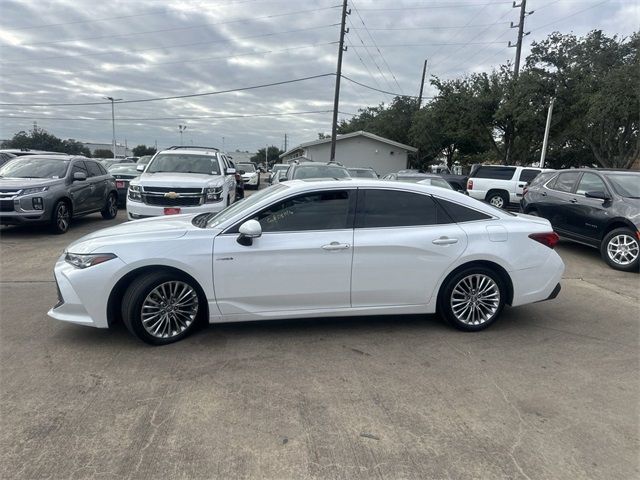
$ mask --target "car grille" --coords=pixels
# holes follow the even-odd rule
[[[171,198],[165,198],[162,196],[153,196],[143,195],[143,200],[145,204],[156,206],[165,206],[170,207],[185,206],[197,206],[201,204],[201,196],[197,197],[182,197],[173,199]]]
[[[173,192],[181,194],[196,195],[202,195],[202,188],[183,188],[161,187],[144,187],[144,192],[147,193],[165,194],[163,193]]]
[[[0,200],[0,211],[3,212],[7,212],[14,211],[14,204],[13,200]]]
[[[148,205],[168,207],[185,207],[201,205],[204,201],[203,189],[193,188],[182,188],[160,187],[143,187],[142,196],[142,201]],[[171,196],[177,196],[177,198],[171,198]]]

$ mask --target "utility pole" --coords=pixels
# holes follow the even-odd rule
[[[265,164],[267,170],[269,166],[268,157],[268,145],[266,145],[265,148]]]
[[[510,40],[507,46],[516,48],[516,53],[514,67],[513,80],[514,84],[517,81],[519,74],[520,63],[523,37],[529,35],[531,32],[524,32],[525,17],[535,12],[530,12],[526,12],[526,0],[522,0],[518,6],[514,0],[511,8],[520,8],[519,21],[517,25],[514,25],[512,21],[509,28],[518,28],[517,42],[513,45]],[[505,164],[508,165],[510,161],[514,133],[513,122],[509,117],[507,125],[507,131],[505,135],[506,152],[505,153]]]
[[[114,102],[119,101],[123,100],[122,99],[118,99],[108,96],[110,97],[103,97],[111,102],[112,116],[112,139],[113,159],[117,158],[116,157],[116,146],[115,123],[115,117]]]
[[[284,136],[284,151],[286,152],[288,149],[288,142],[287,133],[285,133]]]
[[[331,140],[330,161],[334,161],[335,158],[337,127],[337,121],[339,104],[340,88],[343,52],[348,48],[344,46],[344,36],[349,30],[347,27],[345,30],[346,18],[351,12],[351,9],[347,10],[347,4],[348,0],[343,0],[340,35],[337,64],[335,86],[334,107],[333,111]]]
[[[183,143],[183,133],[187,128],[187,126],[185,125],[178,125],[180,136],[180,144],[182,147]]]
[[[545,130],[542,149],[539,167],[544,168],[547,147],[548,143],[548,139],[550,131],[551,122],[553,110],[555,99],[555,97],[552,97],[549,104]]]
[[[421,101],[422,101],[424,85],[426,74],[428,60],[426,59],[425,58],[424,62],[422,75],[419,92],[418,101],[418,110],[420,110],[421,106]]]

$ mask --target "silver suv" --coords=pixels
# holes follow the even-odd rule
[[[99,162],[82,157],[63,155],[36,155],[15,158],[0,168],[0,224],[5,225],[40,224],[50,224],[52,231],[59,234],[67,232],[72,218],[100,211],[104,219],[113,219],[117,214],[117,193],[115,180]]]

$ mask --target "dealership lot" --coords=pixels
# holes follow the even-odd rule
[[[638,400],[639,276],[611,270],[595,250],[563,242],[558,249],[567,266],[561,294],[556,300],[508,310],[500,321],[488,330],[473,334],[454,331],[434,316],[377,317],[215,325],[177,344],[154,349],[134,339],[121,325],[108,332],[49,320],[45,312],[57,301],[51,268],[66,244],[87,233],[125,220],[123,211],[113,221],[103,221],[99,214],[76,220],[68,234],[54,237],[42,229],[2,229],[0,243],[1,440],[0,471],[1,478],[159,478],[485,478],[631,478],[639,476]]]

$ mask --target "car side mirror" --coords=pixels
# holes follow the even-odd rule
[[[585,198],[591,198],[600,199],[605,201],[610,199],[610,197],[603,191],[589,191],[585,192]]]
[[[138,164],[137,166],[136,164],[136,170],[139,172],[144,172],[146,165],[142,164]]]
[[[87,176],[86,173],[82,172],[74,172],[73,177],[73,181],[85,181],[87,180]]]
[[[236,169],[234,168],[227,168],[226,170],[226,174],[229,175],[235,175],[236,173]]]
[[[257,220],[251,219],[243,223],[239,228],[239,235],[237,239],[238,243],[244,246],[249,246],[253,244],[253,239],[262,236],[262,229],[260,224]]]

